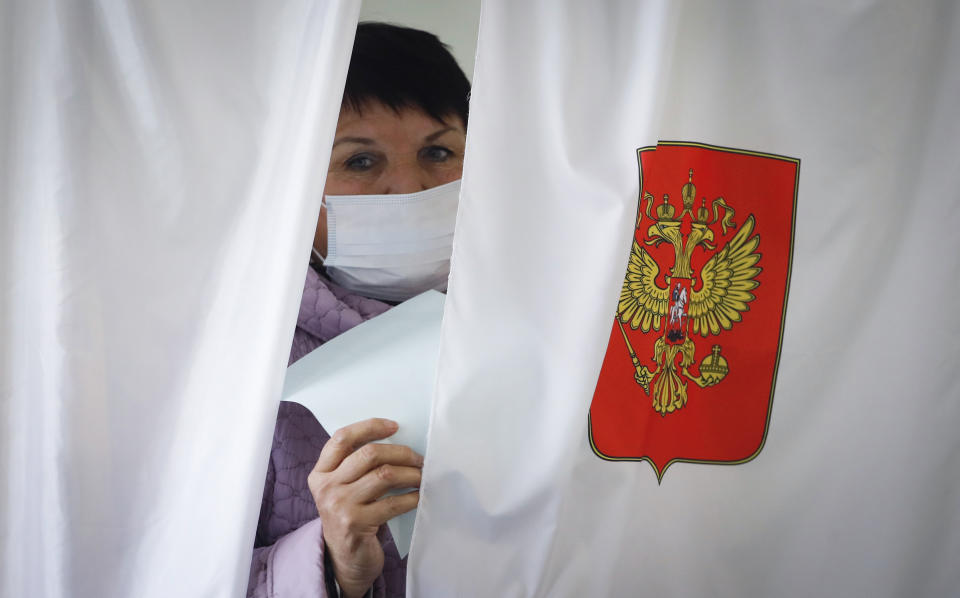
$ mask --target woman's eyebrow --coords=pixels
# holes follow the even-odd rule
[[[444,134],[450,131],[456,130],[452,127],[446,127],[435,132],[425,137],[424,140],[426,142],[431,142],[435,140]]]
[[[332,147],[335,147],[342,143],[356,143],[364,145],[374,145],[374,140],[370,138],[356,137],[343,137],[335,141]]]

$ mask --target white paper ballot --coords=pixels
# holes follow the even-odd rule
[[[287,371],[282,399],[299,403],[308,408],[329,433],[349,424],[372,417],[388,418],[399,423],[399,431],[385,442],[410,446],[421,455],[425,454],[427,430],[439,349],[440,328],[445,296],[437,291],[429,291],[411,299],[331,340],[290,366]],[[408,554],[415,516],[413,511],[388,521],[388,525],[402,557]]]

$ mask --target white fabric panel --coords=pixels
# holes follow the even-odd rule
[[[95,1],[13,0],[0,5],[0,411],[0,595],[105,597],[236,596],[244,594],[271,436],[360,2],[331,0]]]
[[[466,162],[422,493],[408,575],[408,596],[951,596],[960,585],[960,383],[954,370],[960,361],[960,151],[960,12],[955,2],[580,2],[487,0],[483,6]],[[640,192],[636,150],[663,140],[687,140],[801,158],[792,275],[779,370],[766,443],[754,461],[730,466],[676,462],[659,483],[649,462],[610,462],[596,457],[588,441],[587,418],[623,282]]]

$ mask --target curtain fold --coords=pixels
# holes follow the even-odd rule
[[[3,596],[236,596],[244,593],[267,455],[360,3],[332,0],[209,2],[100,1],[83,3],[7,1],[0,6],[0,422],[0,566]]]

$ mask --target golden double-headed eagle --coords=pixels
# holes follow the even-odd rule
[[[687,404],[687,379],[704,388],[719,383],[730,370],[718,343],[700,362],[697,373],[691,372],[696,350],[691,335],[718,335],[740,321],[754,299],[760,271],[759,235],[754,233],[755,219],[750,214],[725,246],[717,251],[711,226],[719,222],[724,235],[737,225],[733,222],[734,211],[721,196],[712,201],[712,216],[704,198],[695,213],[693,208],[696,192],[691,168],[688,181],[681,190],[683,209],[678,217],[666,194],[656,210],[656,218],[650,214],[655,198],[645,191],[641,200],[646,202],[646,214],[638,210],[637,229],[645,222],[650,222],[644,243],[655,247],[667,241],[673,245],[675,258],[668,274],[662,278],[668,285],[661,286],[661,266],[635,238],[619,300],[617,320],[636,370],[635,380],[648,395],[653,382],[652,407],[662,415],[671,413]],[[654,369],[650,369],[637,358],[623,324],[645,332],[665,330],[654,344]],[[697,248],[714,253],[706,262],[697,277],[691,266],[691,257]],[[690,288],[689,298],[684,291],[681,302],[671,292],[671,288]],[[671,322],[671,335],[666,333],[668,316]],[[683,220],[688,214],[689,227],[682,226]]]

